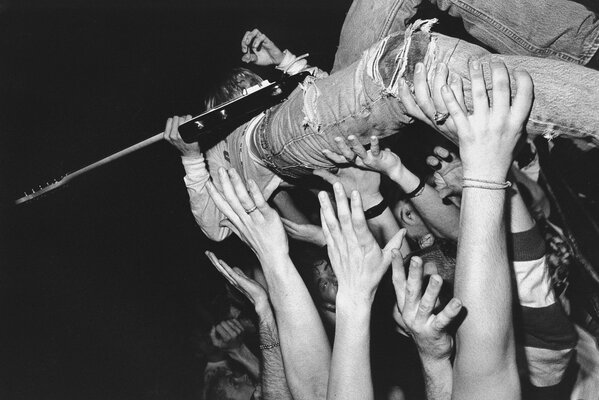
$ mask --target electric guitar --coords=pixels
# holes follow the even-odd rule
[[[257,115],[261,112],[285,100],[291,93],[310,73],[302,72],[294,75],[284,75],[282,79],[272,83],[266,80],[257,85],[244,89],[242,96],[222,104],[195,117],[179,126],[179,131],[183,140],[188,144],[198,140],[201,136],[208,135],[215,132],[218,128],[238,121],[242,122]],[[16,200],[15,204],[22,204],[39,197],[68,183],[80,176],[94,169],[163,139],[163,131],[149,138],[77,170],[67,174],[44,187],[40,186]]]

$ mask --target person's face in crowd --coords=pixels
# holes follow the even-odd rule
[[[313,278],[320,301],[323,308],[329,311],[334,311],[337,291],[338,287],[337,280],[331,266],[329,260],[323,259],[313,265]]]
[[[238,400],[250,400],[256,388],[247,374],[241,374],[230,372],[221,378],[221,384],[226,394],[227,398]]]
[[[424,236],[430,233],[430,231],[418,213],[409,201],[399,200],[393,208],[393,213],[400,226],[406,229],[406,233],[409,238],[417,241]]]

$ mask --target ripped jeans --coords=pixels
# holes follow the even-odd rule
[[[348,12],[342,27],[339,44],[332,73],[342,69],[359,59],[361,53],[390,33],[404,32],[409,22],[415,15],[420,4],[427,1],[452,16],[460,18],[469,34],[487,46],[502,54],[522,55],[556,59],[584,65],[588,63],[599,48],[599,17],[583,5],[571,0],[537,0],[533,1],[509,0],[354,0]]]
[[[285,177],[294,178],[310,175],[315,168],[330,168],[334,165],[321,153],[324,148],[337,152],[334,137],[356,135],[362,143],[367,143],[372,135],[383,137],[396,133],[412,122],[397,95],[397,84],[400,76],[411,82],[416,62],[424,62],[429,69],[437,62],[445,62],[451,72],[463,78],[466,106],[472,110],[471,89],[468,70],[469,59],[478,59],[481,63],[486,80],[490,82],[489,60],[496,59],[504,61],[510,71],[518,67],[528,71],[533,78],[535,99],[527,126],[529,136],[542,135],[549,139],[560,136],[586,140],[596,146],[599,142],[599,72],[575,64],[554,60],[522,56],[493,55],[479,46],[439,34],[428,32],[431,22],[417,22],[413,30],[387,37],[366,51],[357,62],[323,79],[308,78],[285,102],[269,110],[259,129],[259,155],[274,172]]]

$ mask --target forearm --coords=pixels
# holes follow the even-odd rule
[[[450,359],[438,360],[433,360],[421,359],[422,365],[423,375],[425,386],[426,400],[451,400],[453,374]]]
[[[442,199],[434,188],[427,184],[425,184],[421,194],[410,199],[413,205],[429,227],[441,236],[448,239],[457,240],[458,235],[459,217],[459,209],[453,204],[448,205],[444,204]],[[411,193],[417,188],[420,182],[420,178],[404,167],[401,174],[389,174],[390,178],[406,193]]]
[[[276,318],[285,372],[290,390],[295,400],[308,399],[324,399],[326,393],[331,353],[329,342],[315,305],[302,279],[288,256],[269,257],[261,261],[265,277],[269,288],[269,294]]]
[[[327,399],[367,400],[374,398],[370,361],[370,327],[371,305],[353,301],[354,299],[344,298],[343,294],[338,294],[336,305],[336,319],[335,340],[332,358]]]
[[[280,345],[276,345],[279,341],[276,323],[270,305],[267,304],[262,307],[262,311],[257,310],[259,318],[259,335],[260,345],[268,347],[262,350],[262,356],[261,361],[262,369],[261,380],[264,400],[293,400],[288,387],[283,363]]]
[[[198,157],[182,157],[182,162],[186,172],[184,180],[188,192],[191,211],[197,223],[205,235],[210,239],[216,241],[221,241],[230,235],[230,229],[218,225],[225,217],[216,206],[206,189],[206,183],[210,180],[210,176],[206,167],[204,157],[200,156]]]
[[[535,221],[528,209],[522,197],[516,184],[513,184],[509,193],[509,206],[510,210],[509,214],[510,232],[515,233],[527,231],[531,229],[535,225]]]
[[[454,377],[459,377],[454,383],[454,398],[474,398],[491,387],[509,397],[518,391],[512,323],[512,304],[510,275],[506,248],[504,215],[505,195],[504,190],[488,190],[472,188],[464,188],[460,224],[460,234],[454,292],[456,297],[461,299],[467,311],[466,317],[459,329],[456,337],[458,350],[454,365]]]
[[[239,348],[229,352],[228,353],[231,358],[236,361],[243,365],[252,378],[256,379],[260,379],[260,364],[258,359],[243,343]]]

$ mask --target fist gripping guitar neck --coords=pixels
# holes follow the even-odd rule
[[[183,140],[188,143],[196,141],[202,136],[212,133],[218,128],[226,124],[250,118],[280,102],[284,101],[298,85],[309,73],[303,72],[290,76],[285,74],[282,79],[273,83],[266,80],[245,90],[242,96],[222,104],[206,112],[195,117],[179,126],[179,131]],[[16,200],[14,204],[22,204],[39,197],[69,183],[78,177],[92,170],[163,139],[163,131],[149,138],[68,174],[48,185],[28,193]]]

